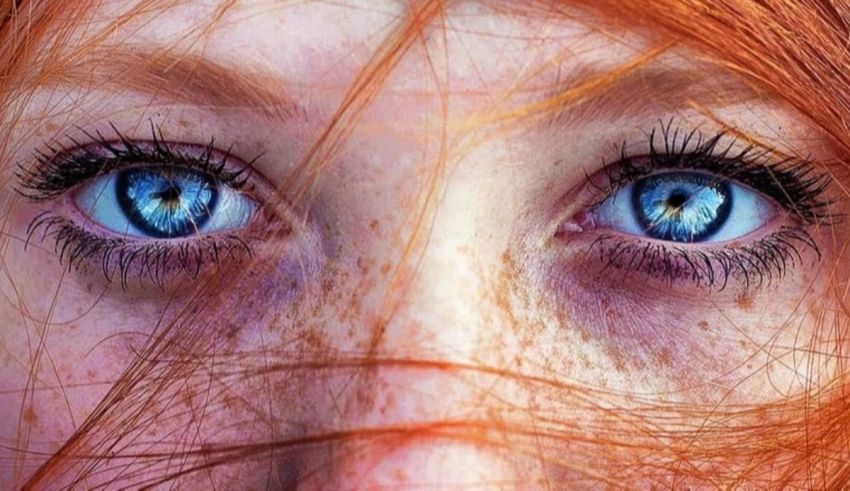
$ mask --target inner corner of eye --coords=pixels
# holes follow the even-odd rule
[[[560,223],[556,231],[556,237],[565,237],[571,234],[576,234],[593,230],[597,227],[597,221],[593,213],[587,210],[583,210],[575,214],[566,220]]]

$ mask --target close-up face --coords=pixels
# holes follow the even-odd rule
[[[847,323],[847,119],[844,7],[831,2],[715,0],[679,2],[288,0],[199,1],[31,0],[0,5],[0,489],[590,489],[839,488],[850,481],[850,406],[845,400]]]

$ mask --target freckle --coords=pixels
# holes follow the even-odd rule
[[[409,475],[404,469],[398,468],[394,471],[394,478],[396,481],[407,482],[411,479]]]
[[[318,351],[322,349],[326,348],[324,336],[315,330],[310,330],[304,334],[303,338],[306,344],[312,349]]]
[[[190,406],[191,406],[193,400],[195,396],[194,395],[194,391],[190,389],[183,389],[185,390],[181,390],[182,398],[184,403]]]
[[[753,301],[751,296],[744,294],[739,297],[736,302],[739,308],[746,310],[751,310],[753,307]]]
[[[380,226],[380,223],[376,218],[369,223],[369,229],[374,232],[378,230]]]
[[[709,325],[707,321],[703,320],[698,323],[699,328],[706,331],[709,330]]]
[[[357,261],[357,265],[360,270],[364,273],[368,273],[370,270],[372,265],[372,261],[369,260],[362,257],[360,257]]]
[[[657,357],[660,364],[664,366],[668,366],[672,365],[672,358],[671,354],[668,349],[665,348],[660,351]]]
[[[231,342],[235,340],[241,330],[235,325],[230,325],[225,334],[226,338]]]
[[[25,421],[29,424],[35,424],[38,420],[37,414],[35,412],[32,407],[27,407],[23,413],[23,417]]]
[[[389,273],[392,268],[392,267],[390,263],[385,263],[381,266],[380,271],[381,275],[385,276]]]
[[[628,373],[627,367],[625,362],[622,357],[619,353],[616,355],[611,357],[614,364],[614,369],[621,373]]]
[[[386,399],[380,410],[382,414],[387,414],[388,411],[395,408],[397,406],[397,402],[394,395],[391,392],[390,395],[386,397]]]
[[[475,253],[473,249],[467,245],[461,245],[457,247],[457,252],[461,254],[472,256]]]

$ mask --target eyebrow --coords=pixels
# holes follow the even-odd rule
[[[770,93],[746,82],[729,71],[714,65],[700,65],[684,68],[657,63],[654,55],[650,54],[611,69],[590,65],[579,65],[566,77],[559,76],[552,84],[533,90],[541,95],[531,102],[505,112],[492,113],[487,121],[495,122],[532,117],[541,118],[544,123],[565,125],[586,124],[590,121],[606,120],[610,121],[647,114],[667,113],[688,108],[703,112],[712,117],[710,109],[759,100],[767,103],[775,98]]]
[[[701,66],[687,69],[658,65],[654,54],[648,54],[613,70],[579,65],[568,77],[558,80],[550,87],[543,89],[543,99],[517,110],[491,115],[491,122],[541,113],[548,123],[569,124],[605,119],[620,119],[625,115],[635,116],[649,112],[657,112],[660,105],[667,111],[691,107],[713,107],[767,98],[769,94],[759,91],[719,67]],[[108,61],[86,62],[72,66],[62,75],[62,82],[80,86],[120,91],[132,91],[173,102],[214,109],[252,110],[278,122],[285,122],[304,114],[304,109],[281,89],[287,84],[279,76],[251,68],[240,68],[223,65],[198,55],[123,51],[110,53]]]
[[[131,52],[111,52],[108,61],[102,60],[75,65],[62,74],[62,82],[74,84],[78,86],[120,91],[132,91],[164,99],[170,102],[217,109],[250,110],[259,112],[276,121],[287,121],[304,113],[303,108],[282,90],[272,90],[286,86],[279,76],[252,69],[241,69],[222,65],[197,55],[158,53]]]
[[[605,80],[606,73],[590,73],[563,83],[549,96],[555,100],[564,99],[555,112],[553,121],[568,123],[598,119],[621,119],[624,115],[633,116],[686,109],[696,109],[715,108],[750,102],[754,100],[768,101],[772,98],[769,93],[760,90],[724,70],[704,66],[686,69],[643,64],[611,80]],[[604,87],[585,96],[580,94],[583,85],[604,84]],[[570,92],[576,92],[575,97],[571,97]]]

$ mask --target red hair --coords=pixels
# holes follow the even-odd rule
[[[838,366],[834,382],[777,403],[751,407],[680,407],[647,402],[632,410],[606,409],[587,403],[609,429],[588,442],[586,434],[563,421],[542,421],[537,424],[470,421],[456,421],[419,428],[392,428],[300,438],[296,440],[201,451],[191,448],[186,454],[200,463],[194,470],[277,450],[322,441],[421,432],[468,439],[492,446],[499,442],[489,436],[494,431],[511,433],[530,455],[542,449],[551,450],[553,463],[569,466],[568,458],[560,462],[557,449],[567,441],[590,457],[607,454],[611,460],[636,448],[650,457],[640,462],[623,462],[622,480],[644,472],[648,483],[656,479],[670,485],[706,485],[772,487],[797,486],[836,489],[850,481],[850,401],[846,395],[845,330],[837,328],[830,339]],[[600,14],[610,26],[628,29],[647,28],[654,37],[651,49],[620,69],[586,79],[583,83],[542,102],[484,120],[520,124],[522,120],[587,100],[674,47],[689,47],[761,90],[766,90],[787,102],[826,134],[842,157],[850,152],[850,49],[850,9],[826,0],[781,1],[777,0],[543,0],[523,2],[504,1],[494,6],[512,16],[573,16],[577,6]],[[69,59],[66,46],[79,41],[77,27],[85,25],[99,2],[92,0],[74,2],[11,0],[0,3],[0,103],[6,108],[1,127],[16,127],[30,88],[51,84],[62,78],[123,23],[157,6],[157,2],[141,2],[131,11],[83,42]],[[309,192],[323,168],[334,161],[344,141],[407,51],[435,26],[440,27],[449,1],[418,0],[364,67],[328,125],[288,184],[297,196]],[[120,424],[123,410],[145,366],[139,360],[122,377],[98,409],[66,444],[31,477],[27,488],[44,487],[73,475],[73,482],[82,483],[91,469],[75,456],[95,454],[94,458],[108,459],[106,426]],[[552,380],[535,379],[490,367],[453,365],[419,360],[385,360],[367,356],[354,359],[317,361],[310,368],[375,366],[395,363],[412,369],[473,371],[519,381],[531,388],[543,387],[552,391],[572,391],[577,400],[621,399]],[[407,239],[410,255],[438,197],[426,192],[422,211],[417,211],[417,231]],[[833,282],[834,303],[841,309],[843,327],[848,314],[843,297],[841,270],[837,264]],[[660,436],[653,423],[656,417],[664,417],[680,430]],[[435,186],[447,158],[442,151],[428,185]],[[0,136],[0,154],[9,154],[13,145],[6,129]],[[164,64],[192,76],[191,60]],[[843,160],[828,166],[837,180],[845,179]],[[386,323],[394,308],[392,297],[385,307],[386,317],[375,324]],[[274,99],[272,94],[256,93],[256,105]],[[166,57],[149,61],[148,69],[157,69]],[[393,284],[400,287],[406,276],[398,271]],[[224,2],[219,10],[222,14],[235,2]],[[293,365],[280,369],[298,370],[306,367]],[[190,339],[202,348],[203,339]],[[705,426],[690,426],[696,421],[703,421]],[[381,335],[377,328],[374,345]],[[162,480],[179,478],[177,473]]]

